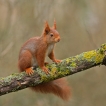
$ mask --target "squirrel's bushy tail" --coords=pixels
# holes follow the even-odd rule
[[[65,78],[62,78],[49,82],[37,85],[38,86],[32,87],[30,88],[33,89],[35,91],[45,93],[52,93],[60,97],[64,100],[68,100],[70,96],[70,89]]]

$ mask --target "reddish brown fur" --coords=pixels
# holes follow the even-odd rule
[[[31,87],[31,89],[37,91],[37,92],[48,93],[52,93],[62,98],[62,99],[67,101],[68,99],[69,101],[70,93],[70,89],[67,85],[66,79],[65,78],[61,78],[47,83],[40,84],[34,87]]]
[[[54,22],[54,25],[51,29],[49,26],[47,22],[45,23],[45,27],[41,36],[42,37],[34,37],[30,39],[22,46],[20,51],[18,64],[20,71],[26,71],[26,73],[30,75],[33,74],[33,69],[32,71],[31,67],[38,66],[47,74],[49,74],[49,70],[45,67],[45,57],[47,54],[49,58],[53,61],[57,63],[61,62],[61,60],[59,60],[55,59],[54,52],[53,53],[54,48],[54,44],[60,41],[60,37],[59,34],[56,29],[56,22]],[[60,97],[65,100],[69,99],[70,94],[70,90],[65,79],[61,78],[62,79],[55,80],[47,83],[41,84],[38,85],[32,88],[33,89],[36,91],[39,91],[45,93],[52,93]]]

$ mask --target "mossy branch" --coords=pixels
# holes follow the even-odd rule
[[[70,75],[71,75],[78,72],[83,71],[92,67],[99,65],[99,66],[102,65],[106,65],[106,55],[105,57],[106,51],[105,53],[106,49],[106,44],[102,44],[104,45],[101,45],[101,47],[95,50],[90,51],[82,53],[76,56],[70,57],[63,60],[62,61],[61,63],[57,64],[53,63],[49,65],[47,65],[47,67],[50,71],[50,74],[46,75],[40,68],[32,69],[35,71],[33,75],[29,76],[24,72],[20,73],[11,74],[11,75],[4,78],[0,78],[0,95],[3,95],[11,92],[15,92],[22,89],[33,86],[36,86],[38,84],[51,81],[56,79]]]

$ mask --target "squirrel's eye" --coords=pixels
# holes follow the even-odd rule
[[[51,32],[50,36],[52,37],[53,35]]]

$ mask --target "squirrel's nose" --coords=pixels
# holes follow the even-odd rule
[[[58,43],[60,40],[61,39],[58,39]]]
[[[60,40],[60,38],[58,38],[58,43]]]

